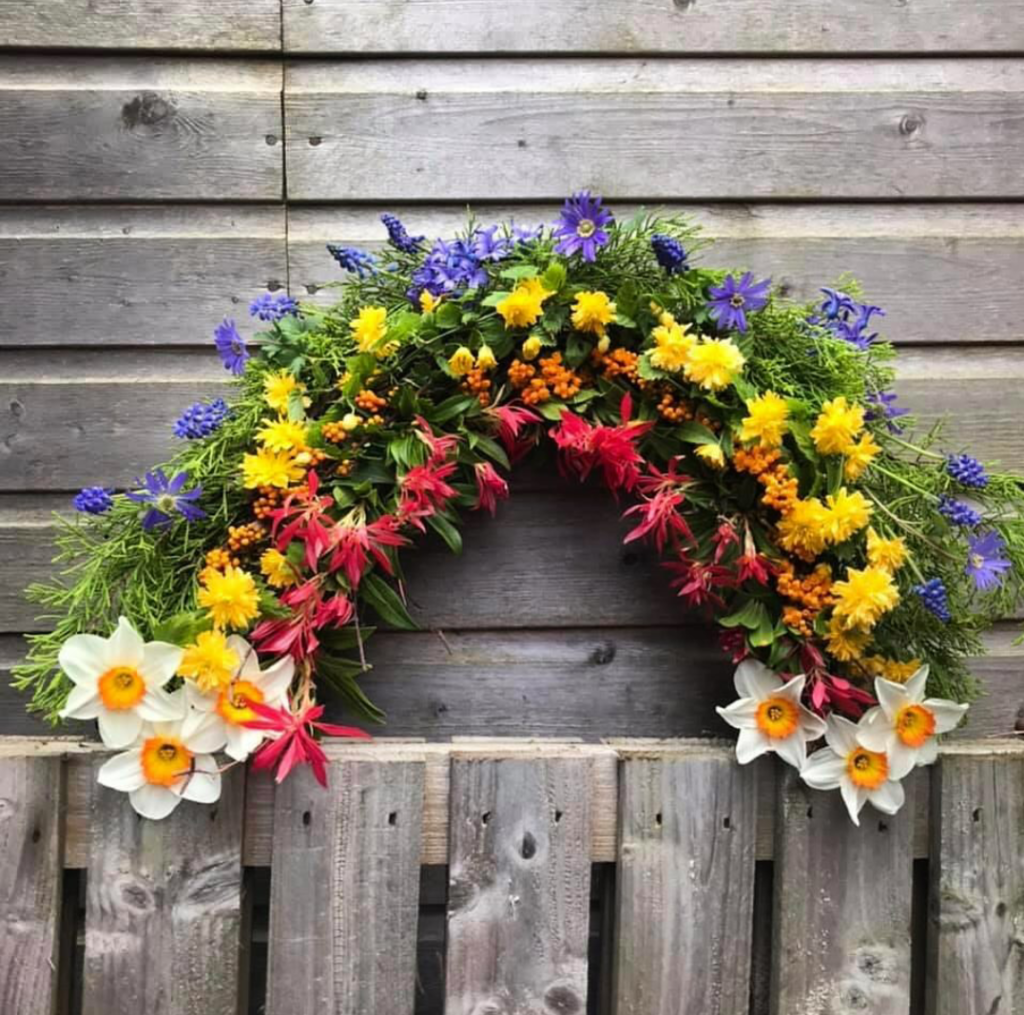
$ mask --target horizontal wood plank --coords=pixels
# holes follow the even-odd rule
[[[507,53],[570,52],[619,54],[672,53],[812,53],[1021,51],[1024,7],[1018,0],[979,0],[966,7],[949,0],[917,0],[910,4],[893,4],[885,0],[868,0],[839,8],[819,0],[794,0],[780,7],[751,0],[718,0],[712,12],[690,0],[603,0],[598,5],[581,0],[524,0],[510,5],[464,0],[330,0],[283,0],[285,48],[290,52],[359,54],[376,53]]]
[[[0,201],[138,200],[279,200],[283,189],[281,88],[282,67],[274,62],[125,57],[114,60],[48,56],[10,56],[0,69]]]
[[[896,61],[660,60],[647,62],[540,58],[528,61],[498,60],[418,61],[297,62],[286,69],[287,176],[289,197],[297,201],[552,199],[584,184],[612,198],[662,199],[1019,197],[1024,195],[1024,183],[1016,168],[1024,143],[1024,117],[1020,116],[1024,64],[1002,59]]]
[[[19,0],[0,0],[0,46],[11,47],[161,50],[274,51],[281,48],[280,0],[220,0],[214,7],[202,0],[177,0],[170,6],[163,0],[61,0],[54,2],[25,3]]]
[[[1024,272],[1024,207],[1004,204],[931,205],[737,205],[678,204],[658,207],[667,213],[689,215],[715,243],[697,254],[694,263],[749,268],[762,277],[772,277],[776,290],[799,300],[820,298],[819,289],[849,272],[861,282],[867,298],[887,311],[885,320],[875,319],[882,335],[896,344],[1013,343],[1022,337],[1010,323],[1024,318],[1024,291],[1018,283]],[[324,248],[327,242],[378,249],[387,236],[379,218],[382,208],[302,206],[289,209],[288,252],[292,294],[301,300],[327,306],[338,299],[338,290],[323,285],[340,279],[337,265]],[[462,205],[428,207],[404,206],[392,208],[415,235],[450,237],[465,226],[466,210]],[[518,206],[477,206],[474,210],[480,222],[510,221],[531,226],[556,219],[558,204]],[[613,208],[623,221],[638,209],[628,203]]]
[[[0,208],[0,286],[18,295],[17,316],[10,321],[12,342],[18,346],[113,346],[209,344],[214,326],[226,315],[246,319],[251,299],[266,289],[283,289],[287,280],[284,208],[202,205],[177,207],[88,206],[24,208]]]

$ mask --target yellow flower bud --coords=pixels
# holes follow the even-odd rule
[[[344,430],[348,432],[352,432],[359,427],[361,423],[361,419],[356,413],[350,412],[345,415],[341,420],[341,424]]]
[[[599,339],[596,347],[598,352],[603,355],[608,352],[610,345],[610,337],[606,334]]]
[[[461,377],[468,373],[474,367],[474,358],[472,353],[466,346],[460,346],[452,355],[449,359],[448,364],[452,374],[457,377]]]
[[[493,369],[497,366],[497,361],[492,350],[489,345],[485,344],[481,348],[478,353],[476,359],[476,365],[480,370],[489,371]]]
[[[725,462],[724,452],[719,444],[705,444],[697,447],[696,452],[697,456],[707,464],[717,469],[724,468]]]
[[[435,310],[439,306],[442,301],[442,297],[435,296],[428,290],[424,289],[419,296],[419,302],[422,313],[429,313]]]
[[[521,354],[525,360],[530,361],[536,359],[540,352],[542,347],[540,339],[535,336],[531,336],[524,341],[521,350]]]

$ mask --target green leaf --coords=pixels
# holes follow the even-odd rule
[[[292,610],[286,606],[282,605],[276,596],[269,589],[263,588],[259,590],[259,607],[261,616],[278,619],[292,616]]]
[[[438,308],[434,312],[437,325],[442,328],[453,328],[461,324],[462,310],[460,306],[451,302],[445,302]]]
[[[373,609],[383,621],[393,627],[404,630],[419,630],[418,626],[408,613],[404,604],[396,591],[378,575],[372,572],[363,577],[360,587],[361,598]]]
[[[166,642],[180,647],[184,647],[194,642],[198,634],[213,628],[212,620],[209,615],[203,611],[190,611],[176,614],[157,625],[152,629],[151,636],[154,641]]]
[[[567,277],[567,270],[565,265],[559,261],[554,261],[548,267],[542,276],[541,281],[544,288],[552,292],[556,293],[561,290],[565,284]]]
[[[550,421],[557,422],[561,420],[563,410],[567,408],[564,402],[557,400],[552,400],[535,407],[542,417]]]
[[[442,424],[460,415],[479,403],[476,396],[459,394],[451,396],[432,409],[428,410],[424,413],[426,420],[436,424]]]
[[[486,435],[475,433],[471,435],[473,439],[473,447],[481,451],[490,458],[506,469],[511,469],[511,464],[502,445],[492,438]]]
[[[615,318],[615,323],[622,327],[629,329],[636,329],[638,326],[634,318],[621,312],[617,312]]]
[[[316,675],[318,683],[323,682],[339,695],[351,711],[365,720],[379,724],[384,723],[385,713],[376,706],[361,689],[356,678],[364,672],[361,664],[357,661],[339,658],[320,652],[316,658]]]
[[[500,272],[499,277],[517,282],[526,279],[536,277],[538,273],[538,269],[532,265],[516,265]]]
[[[768,620],[768,614],[764,603],[755,599],[750,599],[738,610],[724,617],[719,618],[717,622],[722,626],[731,628],[739,626],[743,626],[750,630],[754,630],[760,628],[762,624]]]
[[[435,514],[427,518],[427,524],[445,541],[452,553],[457,555],[461,554],[463,546],[461,535],[457,527],[442,515]]]
[[[797,448],[806,460],[815,465],[820,461],[813,439],[810,434],[812,426],[809,422],[791,419],[788,425],[789,432]]]
[[[718,438],[708,427],[694,421],[686,421],[673,431],[680,440],[699,445],[718,444]]]
[[[593,345],[583,334],[574,331],[569,334],[567,341],[565,359],[570,368],[575,368],[585,361],[591,353]]]
[[[644,353],[637,361],[638,376],[642,379],[647,380],[655,380],[669,378],[670,374],[655,367],[651,363],[649,357],[649,353]]]
[[[289,421],[298,422],[303,421],[306,415],[305,411],[304,396],[301,389],[297,388],[289,391],[287,413]]]
[[[639,306],[638,288],[635,282],[628,280],[621,285],[615,295],[615,303],[618,314],[633,322],[636,318]],[[635,323],[627,325],[635,327]]]
[[[510,291],[494,291],[489,294],[480,301],[480,306],[493,307],[510,295]]]
[[[733,387],[737,394],[744,402],[754,399],[758,393],[756,388],[742,376],[736,376],[733,381]]]
[[[756,647],[765,647],[770,645],[775,641],[777,636],[775,628],[766,612],[761,622],[756,629],[752,631],[748,637],[751,646]]]

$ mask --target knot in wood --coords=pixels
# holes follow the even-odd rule
[[[923,128],[925,122],[923,116],[915,113],[910,113],[903,116],[900,121],[899,128],[901,134],[905,136],[910,136],[916,133]]]
[[[0,798],[0,822],[10,820],[16,812],[16,806],[14,801],[8,798]]]
[[[608,665],[615,659],[616,653],[616,646],[611,642],[605,642],[593,650],[589,658],[589,662],[593,665]]]
[[[139,879],[129,876],[120,880],[117,889],[117,894],[124,906],[131,910],[142,913],[155,909],[155,903],[152,891],[149,886]]]
[[[577,993],[569,987],[564,985],[556,985],[548,988],[544,996],[544,1003],[547,1009],[555,1015],[575,1015],[582,1010],[582,1003]]]
[[[172,98],[163,96],[157,93],[147,91],[141,93],[123,106],[121,119],[126,128],[134,129],[140,126],[148,127],[157,125],[171,117],[177,112],[177,107]]]
[[[696,0],[673,0],[674,6],[679,10],[684,11],[688,10],[696,5]]]

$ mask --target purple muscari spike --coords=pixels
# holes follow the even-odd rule
[[[218,429],[228,414],[228,406],[224,400],[218,398],[209,403],[196,402],[185,410],[174,426],[174,436],[185,439],[198,439],[207,437]]]
[[[288,295],[277,296],[268,292],[262,294],[253,300],[249,308],[250,315],[266,322],[276,322],[289,315],[298,315],[298,303]]]
[[[96,515],[102,514],[111,509],[113,502],[110,490],[98,486],[83,488],[73,499],[73,507],[80,512]]]
[[[978,460],[966,454],[951,455],[947,458],[946,467],[948,474],[963,486],[970,488],[984,488],[988,483],[988,478],[982,465]]]
[[[943,582],[938,578],[934,578],[913,587],[913,591],[920,597],[925,608],[944,623],[949,623],[952,618],[948,605],[947,592]]]
[[[948,495],[940,495],[937,511],[954,524],[963,527],[974,527],[981,523],[982,519],[981,514],[969,505]]]
[[[327,244],[327,250],[343,270],[354,273],[361,279],[376,272],[375,258],[369,253],[353,247],[344,247],[333,244]]]
[[[425,236],[410,236],[400,219],[393,214],[385,212],[380,217],[389,234],[389,242],[397,249],[405,253],[416,253],[425,239]]]
[[[670,275],[686,271],[689,266],[687,262],[688,255],[681,243],[674,238],[665,234],[654,234],[651,238],[651,246],[658,264]]]

